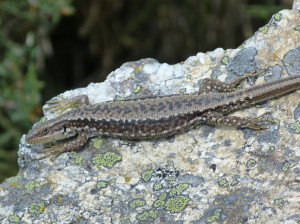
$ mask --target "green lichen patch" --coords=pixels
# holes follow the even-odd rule
[[[135,209],[139,207],[142,207],[146,205],[146,201],[145,200],[141,198],[136,198],[138,199],[134,199],[128,203],[128,206],[133,209]]]
[[[28,209],[29,213],[33,214],[38,215],[44,212],[45,211],[45,207],[43,203],[34,203],[30,205]]]
[[[12,215],[8,217],[8,221],[11,223],[19,223],[21,220],[19,216],[15,215]]]
[[[181,183],[177,185],[172,189],[171,190],[169,194],[170,197],[177,195],[177,196],[179,195],[189,187],[189,184],[185,183]]]
[[[271,151],[275,151],[276,147],[275,149],[275,146],[270,146],[269,150]]]
[[[223,212],[221,208],[217,208],[219,209],[214,209],[216,210],[212,211],[212,214],[206,219],[207,223],[211,223],[221,220],[222,212]]]
[[[287,172],[289,169],[291,165],[289,162],[284,162],[281,169],[282,171]]]
[[[7,182],[11,184],[15,184],[18,183],[18,182],[20,178],[20,176],[18,175],[7,179]]]
[[[99,149],[100,149],[101,146],[103,142],[102,138],[94,138],[90,140],[92,141],[91,142],[94,148]]]
[[[252,159],[249,159],[246,163],[246,167],[250,169],[251,168],[252,168],[256,165],[256,161],[255,160],[251,158]]]
[[[167,197],[167,193],[166,192],[162,192],[160,193],[158,198],[160,199],[158,200],[165,200]]]
[[[282,18],[282,14],[280,13],[276,13],[273,18],[274,18],[275,21],[280,21]]]
[[[148,210],[141,213],[137,214],[136,219],[140,221],[151,221],[155,220],[158,216],[158,211],[154,210],[150,209],[152,210]]]
[[[219,186],[223,187],[228,185],[228,180],[225,178],[221,178],[218,182]]]
[[[166,210],[171,212],[172,213],[178,213],[182,211],[187,205],[190,199],[188,196],[181,195],[176,197],[168,199],[165,204],[165,208]]]
[[[185,88],[183,88],[179,90],[179,94],[183,94],[187,92],[185,91],[188,89]]]
[[[82,162],[83,160],[83,158],[76,153],[75,152],[71,152],[71,159],[74,164],[78,164]]]
[[[144,171],[141,175],[141,179],[146,182],[149,182],[152,177],[152,175],[154,172],[154,170],[148,170]]]
[[[284,203],[284,199],[282,198],[278,198],[274,200],[274,205],[279,206],[277,205],[282,205]]]
[[[106,181],[98,181],[96,186],[98,190],[99,189],[101,190],[108,187],[108,182]]]
[[[158,191],[162,189],[163,187],[161,183],[155,183],[153,186],[153,190],[156,191]]]
[[[262,34],[266,34],[267,33],[269,28],[266,26],[262,26],[264,27],[259,28],[259,32],[264,33]]]
[[[298,134],[300,133],[300,121],[298,121],[296,122],[291,124],[290,127],[290,128]]]
[[[230,186],[234,186],[238,184],[239,182],[240,181],[236,179],[232,179],[234,180],[230,183]]]
[[[227,65],[229,62],[229,58],[230,57],[226,56],[222,58],[221,61],[222,64]]]
[[[28,182],[27,182],[25,186],[24,186],[27,191],[31,191],[32,190],[36,187],[37,187],[36,182],[34,181],[30,181]]]
[[[298,26],[294,27],[295,32],[296,31],[300,31],[300,25],[296,25]]]
[[[95,165],[98,166],[102,165],[103,166],[107,168],[112,168],[116,163],[121,161],[122,160],[122,156],[114,152],[106,152],[103,154],[99,154],[94,157],[93,158],[92,160]]]
[[[138,86],[134,89],[133,94],[136,94],[140,92],[142,88],[140,85],[136,85]]]
[[[154,201],[152,206],[154,207],[152,208],[157,208],[161,207],[165,205],[165,201],[163,200],[158,199]]]

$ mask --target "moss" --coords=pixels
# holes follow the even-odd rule
[[[106,181],[98,181],[96,187],[99,189],[103,189],[108,187],[108,182]]]
[[[188,196],[181,195],[174,198],[171,198],[166,201],[165,206],[166,210],[170,211],[172,213],[178,213],[182,211],[187,205],[190,199]]]
[[[181,183],[177,185],[170,191],[169,196],[171,197],[177,195],[177,196],[179,195],[189,187],[189,184],[185,183]]]
[[[30,205],[28,209],[29,213],[38,215],[39,214],[43,213],[45,211],[45,207],[43,203],[34,203]]]
[[[147,210],[147,211],[137,214],[136,219],[142,221],[148,221],[156,219],[158,215],[158,211],[152,210]]]
[[[21,221],[19,216],[15,215],[11,215],[13,216],[9,216],[8,221],[11,223],[19,223]]]
[[[92,159],[93,163],[97,166],[101,165],[107,168],[111,168],[118,162],[122,160],[122,156],[117,154],[118,153],[112,152],[105,152],[107,153],[97,155]]]
[[[135,209],[139,207],[143,207],[146,203],[146,201],[144,199],[138,198],[136,199],[135,199],[131,201],[128,203],[129,207]]]
[[[149,182],[152,177],[152,175],[154,172],[154,170],[148,170],[144,171],[141,175],[141,179],[146,182]]]

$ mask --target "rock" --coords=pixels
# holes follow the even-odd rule
[[[211,223],[215,222],[238,223],[300,223],[300,125],[299,121],[300,113],[299,91],[287,95],[244,110],[236,111],[237,116],[256,117],[269,109],[277,123],[266,130],[258,132],[253,130],[203,125],[186,133],[169,138],[149,141],[126,141],[113,138],[96,137],[89,140],[84,149],[77,152],[64,153],[52,161],[48,159],[36,160],[41,156],[37,151],[42,145],[31,146],[25,143],[23,137],[20,142],[19,159],[20,173],[16,176],[8,179],[0,185],[0,223],[121,223],[125,224],[142,222],[163,223]],[[202,79],[208,77],[215,77],[222,81],[231,81],[236,77],[257,70],[269,68],[265,77],[260,76],[255,82],[256,84],[289,75],[300,75],[300,24],[299,1],[295,1],[294,9],[281,11],[275,14],[267,25],[261,28],[238,48],[227,50],[219,49],[206,53],[199,53],[176,65],[161,64],[153,59],[145,59],[125,64],[110,74],[105,82],[96,84],[92,83],[88,87],[65,92],[62,96],[69,97],[87,93],[93,103],[116,99],[140,97],[158,94],[173,94],[197,92]],[[242,83],[246,88],[253,84],[252,79]],[[45,113],[47,119],[52,118],[53,114]]]

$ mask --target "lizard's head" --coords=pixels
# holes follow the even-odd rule
[[[51,119],[43,123],[38,124],[29,131],[25,138],[25,142],[29,144],[38,144],[50,142],[67,138],[77,135],[75,131],[69,128],[67,128],[64,121],[57,119]]]

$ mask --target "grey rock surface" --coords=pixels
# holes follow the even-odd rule
[[[263,103],[258,106],[235,112],[236,116],[255,117],[271,110],[271,115],[277,122],[268,129],[260,132],[230,127],[216,127],[205,125],[183,134],[168,138],[149,141],[128,141],[112,138],[97,137],[90,139],[85,148],[77,152],[64,153],[52,161],[48,159],[37,160],[42,155],[37,152],[44,145],[28,145],[21,139],[19,153],[19,161],[20,170],[17,176],[10,178],[0,185],[0,223],[7,223],[188,223],[300,223],[300,91]],[[186,61],[174,65],[162,64],[153,59],[145,59],[134,62],[126,63],[109,75],[104,83],[91,83],[88,87],[64,92],[63,96],[69,98],[81,94],[87,94],[93,103],[126,98],[140,97],[159,94],[191,93],[197,91],[203,78],[212,77],[224,81],[230,81],[239,76],[257,70],[269,68],[265,77],[260,76],[255,82],[256,84],[290,75],[300,75],[300,14],[299,1],[295,1],[293,9],[280,11],[273,16],[268,24],[261,28],[238,48],[226,50],[219,49],[189,57]],[[254,84],[250,79],[243,83],[243,88]],[[54,114],[44,113],[47,119],[53,118]]]

